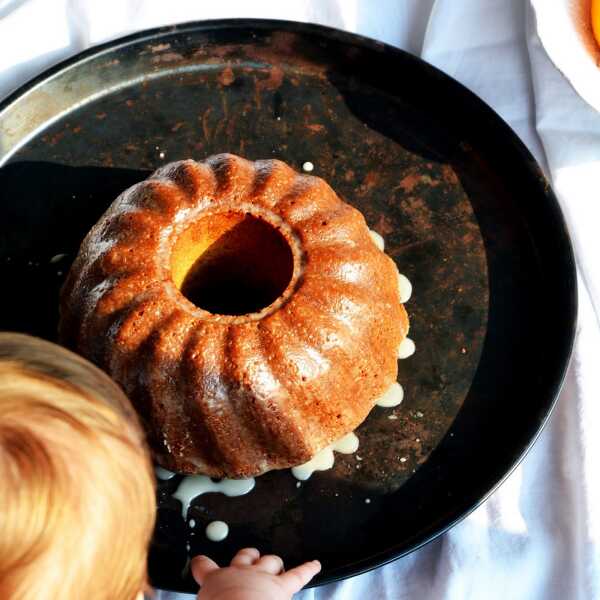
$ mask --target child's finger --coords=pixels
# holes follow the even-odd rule
[[[255,563],[260,557],[260,552],[255,548],[246,548],[239,550],[232,560],[231,562],[231,566],[249,566]]]
[[[266,573],[274,575],[278,575],[283,571],[284,565],[283,560],[279,556],[273,555],[266,555],[259,559],[254,565],[259,570]]]
[[[321,564],[315,560],[298,566],[279,576],[280,583],[283,584],[287,592],[291,594],[299,592],[321,569]]]
[[[220,568],[214,561],[207,557],[202,555],[200,555],[193,558],[191,562],[191,571],[195,580],[199,585],[203,585],[205,579],[208,574]]]

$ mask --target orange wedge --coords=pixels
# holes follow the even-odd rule
[[[595,39],[600,47],[600,0],[591,0],[591,13],[592,27]]]

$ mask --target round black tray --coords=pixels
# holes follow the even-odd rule
[[[376,408],[357,432],[362,443],[357,455],[338,456],[334,470],[316,474],[298,489],[289,471],[266,474],[247,497],[202,496],[188,513],[197,523],[194,536],[182,520],[178,503],[169,496],[179,479],[160,485],[158,522],[149,562],[152,583],[160,587],[193,592],[195,585],[189,576],[181,577],[189,541],[193,553],[204,552],[224,562],[243,544],[281,554],[289,565],[318,556],[325,566],[316,583],[324,583],[381,565],[414,549],[442,533],[484,500],[513,468],[533,442],[552,409],[569,360],[576,317],[575,265],[567,232],[554,195],[529,152],[510,129],[489,107],[458,83],[422,61],[384,44],[324,27],[277,21],[229,20],[185,24],[136,34],[92,49],[48,71],[0,104],[0,277],[3,282],[0,327],[56,339],[58,290],[84,235],[118,193],[167,161],[227,151],[253,159],[276,157],[299,169],[308,160],[342,197],[362,210],[370,226],[385,237],[386,249],[415,286],[408,308],[417,354],[400,363],[399,380],[405,388],[405,402],[395,410]],[[232,531],[225,542],[211,544],[202,534],[204,524],[217,518],[228,522]]]

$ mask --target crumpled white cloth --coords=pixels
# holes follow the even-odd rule
[[[465,600],[600,600],[600,481],[596,475],[600,457],[600,405],[600,374],[595,353],[600,346],[600,260],[595,260],[600,249],[600,115],[583,102],[547,56],[536,34],[535,17],[527,0],[298,0],[291,2],[264,0],[237,0],[160,2],[147,0],[0,0],[0,97],[46,67],[93,44],[140,29],[189,20],[226,17],[269,17],[321,23],[375,37],[419,55],[468,86],[499,112],[530,148],[548,175],[561,202],[576,249],[579,272],[580,315],[574,356],[560,400],[551,420],[528,456],[491,498],[447,534],[409,556],[367,574],[299,594],[302,600],[406,599]],[[158,593],[159,600],[192,598],[184,595]]]

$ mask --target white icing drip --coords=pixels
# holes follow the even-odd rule
[[[52,257],[49,262],[51,263],[49,264],[55,264],[59,262],[67,256],[67,255],[63,253],[64,254],[58,254]]]
[[[297,479],[301,481],[307,480],[316,471],[320,471],[327,470],[333,467],[334,463],[334,455],[331,447],[327,447],[319,452],[310,460],[302,465],[296,466],[291,469],[292,475]]]
[[[412,294],[412,285],[408,278],[404,275],[398,272],[398,282],[400,297],[400,302],[404,304],[404,303],[408,302]]]
[[[376,405],[382,407],[386,407],[386,408],[398,406],[402,401],[404,396],[404,392],[402,387],[399,383],[395,382],[388,389],[381,397],[377,400]]]
[[[186,519],[188,510],[192,500],[203,494],[210,492],[222,493],[229,497],[235,497],[247,494],[255,487],[255,478],[234,480],[228,479],[224,479],[218,482],[211,481],[211,478],[203,475],[185,476],[173,496],[182,503],[182,514],[184,519]]]
[[[170,471],[160,466],[155,466],[155,473],[158,479],[162,480],[166,480],[165,481],[170,479],[176,475],[176,473]]]
[[[359,446],[359,440],[354,432],[351,432],[337,441],[331,446],[333,450],[345,454],[351,454],[357,451]]]
[[[292,468],[291,470],[294,477],[301,481],[307,480],[316,471],[321,471],[331,469],[335,463],[334,451],[346,454],[352,454],[358,449],[359,445],[358,437],[352,431],[350,433],[319,452],[309,461],[301,465]]]
[[[303,163],[302,167],[305,172],[312,172],[314,169],[314,165],[312,162],[308,161],[307,161]]]
[[[227,523],[220,521],[212,521],[206,528],[205,532],[208,539],[214,542],[219,542],[223,540],[228,536],[229,530]]]
[[[377,232],[373,230],[369,230],[370,235],[373,240],[373,241],[378,248],[379,250],[384,251],[385,246],[385,242],[383,237]]]
[[[401,343],[398,348],[398,353],[397,355],[399,359],[405,359],[411,356],[415,353],[416,348],[415,344],[413,340],[409,338],[405,338]]]

